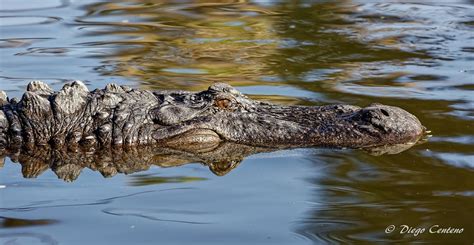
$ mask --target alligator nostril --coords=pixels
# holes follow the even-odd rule
[[[390,114],[384,109],[380,109],[380,110],[382,113],[383,114],[386,116],[390,116]]]

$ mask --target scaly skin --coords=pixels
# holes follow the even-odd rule
[[[301,106],[282,106],[251,100],[227,84],[219,83],[210,86],[208,90],[196,93],[181,91],[154,91],[138,90],[112,84],[103,89],[89,92],[85,85],[78,81],[66,85],[58,92],[53,91],[44,83],[36,81],[30,83],[21,100],[7,99],[4,93],[0,94],[0,148],[20,148],[33,149],[38,146],[69,147],[83,146],[92,148],[114,146],[160,145],[176,149],[213,149],[223,142],[232,142],[246,145],[278,148],[315,146],[361,148],[415,142],[424,133],[424,128],[416,117],[400,108],[378,104],[373,104],[363,108],[349,105]]]

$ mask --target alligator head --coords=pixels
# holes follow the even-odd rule
[[[168,147],[183,149],[193,148],[197,151],[216,147],[222,142],[233,142],[247,145],[279,148],[284,147],[300,147],[315,146],[361,148],[415,142],[423,134],[424,128],[416,117],[401,108],[378,104],[372,104],[364,108],[348,105],[302,106],[283,106],[252,100],[229,85],[222,83],[218,83],[201,92],[171,91],[151,91],[132,89],[128,87],[109,84],[106,88],[89,91],[83,83],[78,81],[65,85],[60,91],[54,92],[44,83],[36,81],[29,84],[21,100],[7,99],[5,95],[0,95],[0,144],[4,147],[22,146],[31,149],[38,145],[71,146],[81,145],[94,147],[116,145],[126,146],[159,144]]]

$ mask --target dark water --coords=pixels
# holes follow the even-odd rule
[[[384,1],[256,2],[169,2],[148,0],[96,1],[42,0],[30,1],[0,0],[0,88],[12,96],[20,96],[29,80],[44,80],[57,90],[69,80],[81,79],[91,88],[99,88],[112,81],[140,88],[202,90],[215,81],[226,81],[254,98],[285,104],[317,105],[331,103],[347,103],[363,106],[376,102],[403,107],[417,116],[433,134],[429,141],[396,155],[373,156],[359,150],[300,149],[249,156],[225,176],[216,176],[204,165],[156,162],[155,166],[146,165],[141,172],[132,173],[119,169],[114,177],[104,179],[96,168],[76,168],[73,175],[69,174],[70,165],[52,170],[47,166],[22,166],[7,158],[0,172],[0,244],[165,244],[195,243],[236,244],[292,244],[376,242],[435,242],[471,244],[474,240],[474,1],[400,1],[389,3]],[[429,228],[455,228],[461,234],[431,234]],[[391,225],[395,226],[394,232],[384,232]]]

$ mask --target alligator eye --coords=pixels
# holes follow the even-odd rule
[[[219,108],[223,109],[227,109],[230,105],[231,104],[230,100],[226,99],[219,99],[215,101],[215,105]]]

